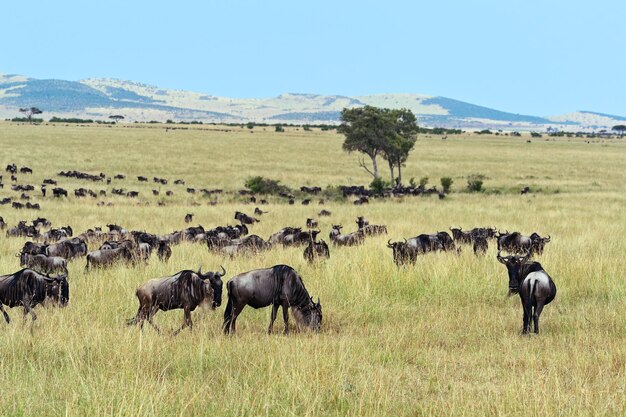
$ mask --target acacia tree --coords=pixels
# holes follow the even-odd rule
[[[345,108],[341,113],[341,123],[337,130],[346,136],[343,145],[343,150],[350,152],[359,152],[365,154],[371,159],[372,168],[370,171],[363,158],[359,158],[359,165],[363,168],[376,179],[380,178],[377,161],[377,157],[383,150],[385,143],[387,130],[385,124],[385,119],[383,116],[383,109],[370,106],[349,109]]]
[[[36,107],[31,107],[29,108],[20,108],[19,111],[25,115],[26,115],[29,123],[32,123],[32,116],[35,115],[41,114],[44,112],[43,111]]]
[[[112,115],[108,118],[114,120],[115,123],[119,122],[119,121],[124,119],[124,116],[120,115]]]
[[[613,130],[620,133],[620,137],[623,138],[624,134],[626,131],[626,125],[615,125],[617,126],[613,126],[612,129]]]
[[[389,110],[386,109],[387,124],[389,129],[382,152],[383,157],[387,160],[390,170],[390,183],[393,185],[401,185],[402,181],[402,173],[401,168],[405,164],[410,152],[414,147],[418,130],[415,116],[409,109]],[[397,183],[396,184],[394,173],[394,167],[397,167],[398,171]]]

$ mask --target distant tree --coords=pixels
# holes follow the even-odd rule
[[[112,119],[115,123],[119,122],[119,121],[124,119],[124,116],[120,115],[113,115],[109,116],[109,119]]]
[[[390,168],[391,184],[394,184],[394,167],[398,166],[401,175],[400,167],[405,163],[410,151],[414,146],[417,129],[415,116],[407,109],[395,110],[378,108],[370,106],[349,109],[344,109],[341,114],[341,123],[336,130],[346,136],[343,145],[345,151],[352,152],[356,151],[367,155],[371,161],[371,170],[362,157],[358,164],[376,179],[380,177],[377,156],[382,156],[388,161]]]
[[[30,123],[32,123],[32,116],[35,115],[41,114],[44,112],[43,111],[36,107],[32,107],[28,108],[20,108],[19,111],[25,115],[26,115],[29,122]]]
[[[620,133],[620,137],[623,138],[626,131],[626,125],[615,125],[617,126],[613,126],[612,129],[613,130]]]

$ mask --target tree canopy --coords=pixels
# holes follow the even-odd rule
[[[345,137],[343,149],[349,152],[359,152],[369,156],[373,168],[370,169],[363,159],[359,159],[359,165],[376,179],[380,179],[377,157],[381,156],[387,161],[390,169],[390,182],[393,186],[396,182],[394,174],[394,168],[398,167],[398,183],[401,183],[401,168],[405,163],[411,150],[414,146],[418,129],[415,116],[409,109],[389,109],[366,106],[349,109],[344,109],[341,114],[341,124],[338,128],[338,132],[343,133]]]
[[[27,116],[29,122],[32,122],[32,116],[35,115],[41,114],[44,112],[43,111],[36,107],[32,107],[28,108],[20,108],[19,111]]]
[[[617,126],[613,126],[612,129],[613,130],[620,133],[620,136],[623,137],[625,132],[626,132],[626,125],[615,125]]]

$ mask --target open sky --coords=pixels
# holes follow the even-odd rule
[[[105,2],[33,0],[27,3],[9,0],[0,7],[0,72],[21,74],[36,78],[80,79],[94,77],[111,77],[142,82],[166,88],[191,90],[232,97],[270,97],[286,92],[350,95],[382,93],[417,93],[444,96],[510,112],[543,116],[579,110],[589,110],[626,116],[626,1],[532,0],[445,0],[431,1],[389,0],[381,1],[301,0],[109,1]]]

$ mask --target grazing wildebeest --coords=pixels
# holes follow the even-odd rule
[[[49,257],[44,254],[31,255],[27,253],[22,253],[20,257],[20,262],[21,266],[27,267],[35,270],[41,273],[62,273],[66,275],[68,274],[67,266],[67,262],[64,258],[56,256]]]
[[[0,277],[0,311],[2,312],[7,323],[10,323],[10,317],[4,309],[4,304],[10,308],[20,306],[24,306],[24,320],[29,312],[34,322],[37,317],[33,310],[35,306],[43,302],[48,298],[62,307],[66,306],[69,301],[69,285],[65,276],[48,277],[30,269],[23,269],[15,273]]]
[[[25,166],[23,167],[21,167],[19,171],[23,174],[32,174],[33,172],[34,171],[30,168]]]
[[[185,183],[185,181],[181,179],[178,179],[174,181],[174,184],[179,185],[184,185]]]
[[[161,261],[166,262],[168,261],[171,256],[172,252],[172,251],[167,240],[159,240],[159,242],[157,252],[157,256]]]
[[[185,223],[191,223],[193,221],[193,217],[194,215],[195,214],[189,213],[185,215],[184,220]]]
[[[157,190],[153,189],[152,192],[154,196],[157,196],[161,193]]]
[[[361,230],[366,236],[370,236],[383,234],[387,234],[387,229],[385,225],[370,225],[368,221],[362,216],[358,216],[356,222],[359,230]]]
[[[125,179],[126,177],[125,175],[121,174],[116,174],[114,177],[114,179],[118,180]]]
[[[318,226],[318,221],[311,218],[307,218],[306,223],[306,227],[310,229],[317,228]]]
[[[0,230],[6,229],[7,225],[4,220],[2,216],[0,216]]]
[[[226,334],[236,332],[236,321],[238,316],[247,304],[256,309],[272,305],[271,321],[268,329],[268,333],[272,332],[278,309],[282,306],[285,326],[284,333],[287,334],[289,330],[288,324],[289,308],[291,308],[296,320],[300,323],[314,330],[319,331],[322,321],[322,308],[320,302],[315,303],[309,295],[299,274],[292,267],[285,265],[277,265],[269,268],[254,270],[237,275],[227,282],[228,302],[225,310],[223,327]]]
[[[136,317],[128,321],[128,325],[139,324],[142,329],[145,319],[160,333],[159,328],[153,323],[152,319],[159,310],[166,311],[177,309],[184,309],[184,321],[182,327],[175,332],[175,335],[186,327],[192,328],[191,312],[195,310],[197,306],[205,302],[210,303],[212,310],[220,306],[222,298],[222,277],[227,273],[222,266],[222,273],[216,272],[210,272],[202,274],[201,268],[196,272],[189,270],[180,271],[172,276],[152,279],[137,288],[136,293],[139,303],[139,307]]]
[[[256,207],[254,211],[255,216],[256,215],[261,215],[266,214],[269,212],[261,210],[259,207]]]
[[[342,225],[333,225],[330,233],[329,234],[329,238],[333,244],[340,246],[353,246],[358,245],[364,243],[365,237],[364,233],[360,230],[347,234],[341,234]]]
[[[549,304],[556,296],[557,289],[552,279],[538,262],[527,262],[531,254],[528,252],[524,255],[519,256],[513,255],[502,257],[499,250],[496,258],[507,267],[509,278],[509,296],[518,293],[520,296],[523,308],[523,334],[530,332],[530,319],[532,318],[534,326],[534,332],[539,334],[539,328],[538,324],[540,315],[545,305]]]
[[[235,214],[234,218],[239,221],[243,224],[254,224],[255,222],[259,222],[259,220],[250,216],[247,215],[241,212],[237,211]]]
[[[322,210],[318,213],[318,216],[322,217],[323,216],[330,216],[332,213],[329,211],[324,209]]]
[[[124,246],[113,249],[96,250],[87,254],[87,262],[85,268],[87,271],[90,267],[100,267],[112,265],[119,261],[133,261],[133,254],[129,248]]]
[[[172,196],[174,195],[173,191],[168,190],[167,192],[166,190],[166,196]]]
[[[520,193],[523,195],[524,194],[530,193],[530,187],[526,186],[522,188]]]
[[[316,242],[311,238],[308,245],[305,249],[303,255],[306,260],[311,263],[319,259],[327,259],[330,257],[329,248],[326,242],[323,240]]]
[[[144,176],[139,176],[137,177],[138,181],[143,182],[147,182],[148,180],[148,178]]]
[[[59,197],[63,196],[67,198],[68,194],[67,190],[64,189],[59,187],[56,187],[52,190],[54,198],[55,197]]]

